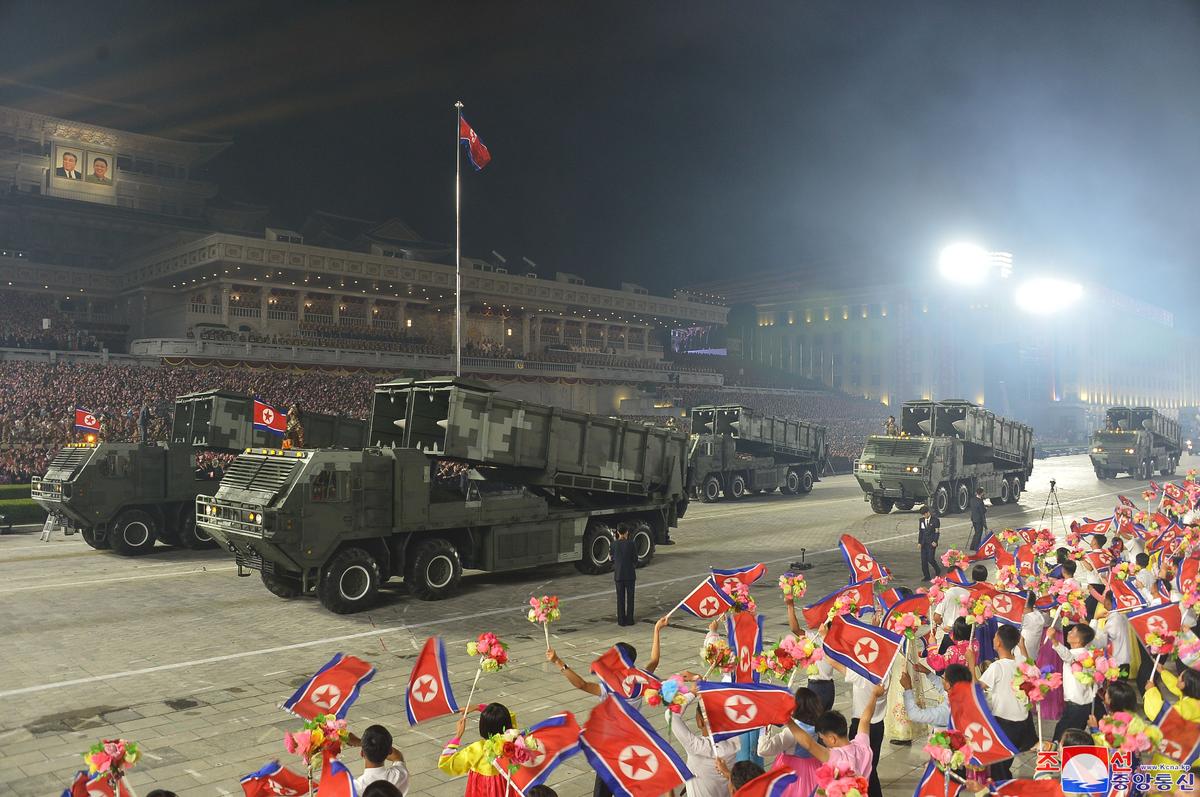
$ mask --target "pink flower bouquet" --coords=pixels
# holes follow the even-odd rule
[[[910,641],[915,640],[919,629],[922,624],[922,620],[920,616],[913,612],[905,612],[900,614],[889,616],[886,622],[887,629],[895,633],[902,634]]]
[[[1144,757],[1160,748],[1163,741],[1162,731],[1155,725],[1146,722],[1140,718],[1127,712],[1116,712],[1099,719],[1098,723],[1099,733],[1094,737],[1103,745],[1121,752]]]
[[[948,549],[941,557],[942,564],[948,569],[961,568],[968,566],[970,562],[969,557],[963,552],[956,549]]]
[[[778,583],[785,597],[794,600],[802,598],[807,593],[807,584],[805,578],[802,574],[792,573],[790,572],[780,576]]]
[[[348,736],[347,722],[331,714],[322,714],[304,722],[303,730],[297,733],[286,732],[284,739],[285,749],[292,754],[299,755],[310,770],[319,766],[321,757],[335,757],[340,753],[342,744]]]
[[[479,634],[478,639],[467,644],[467,655],[480,657],[480,667],[483,672],[497,672],[508,662],[507,645],[499,640],[495,635],[489,632]]]
[[[1109,681],[1116,680],[1119,676],[1119,667],[1114,660],[1107,657],[1102,650],[1095,648],[1088,648],[1082,657],[1071,663],[1071,669],[1074,676],[1082,686],[1101,685]]]
[[[1003,591],[1018,591],[1021,587],[1021,581],[1019,572],[1016,564],[1003,566],[998,568],[994,580],[996,585]]]
[[[646,703],[654,708],[664,705],[673,713],[681,713],[693,696],[689,685],[683,677],[677,674],[663,681],[661,689],[648,689],[645,694]]]
[[[531,765],[543,751],[537,739],[531,735],[514,728],[489,737],[484,744],[485,755],[497,768],[507,771],[510,775],[516,773],[522,765]]]
[[[1013,688],[1018,698],[1028,703],[1041,703],[1052,690],[1062,686],[1062,674],[1049,667],[1045,673],[1034,665],[1026,662],[1018,663],[1018,671],[1013,683]]]
[[[742,611],[755,612],[757,607],[756,603],[750,594],[749,587],[739,580],[735,578],[727,581],[728,587],[727,592],[737,608]]]
[[[528,620],[533,623],[546,624],[560,619],[559,601],[557,596],[531,597],[529,601],[530,609],[528,613]]]
[[[923,751],[943,770],[961,769],[965,766],[966,756],[964,750],[967,744],[967,740],[962,732],[954,730],[944,730],[930,736],[928,743],[924,746]]]
[[[114,787],[125,775],[125,771],[136,764],[142,755],[137,742],[121,739],[106,739],[96,743],[83,755],[90,776],[101,774],[106,775],[108,784]]]
[[[724,640],[719,639],[706,645],[703,651],[702,658],[707,667],[711,670],[718,670],[725,674],[732,672],[736,667],[737,662],[736,655]]]
[[[842,771],[826,763],[816,769],[814,775],[817,785],[816,794],[820,797],[866,797],[869,786],[867,778],[851,771]]]

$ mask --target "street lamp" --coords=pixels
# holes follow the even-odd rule
[[[980,284],[986,279],[990,265],[988,252],[977,245],[966,243],[958,243],[945,247],[939,258],[939,271],[946,278],[952,281],[965,284]]]
[[[1055,277],[1038,277],[1027,280],[1018,287],[1015,294],[1016,305],[1022,310],[1033,315],[1049,316],[1058,314],[1071,308],[1083,297],[1083,287],[1079,283]]]

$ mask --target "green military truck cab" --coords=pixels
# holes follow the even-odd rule
[[[195,500],[198,495],[213,495],[219,480],[197,466],[197,454],[203,451],[237,452],[251,444],[266,445],[280,438],[265,430],[254,428],[252,397],[213,389],[176,398],[170,440],[144,444],[107,442],[72,443],[58,451],[43,476],[32,480],[31,497],[63,526],[77,530],[91,547],[129,556],[149,553],[157,541],[196,550],[215,547],[217,543],[195,523]],[[306,435],[327,444],[364,443],[366,423],[301,412]]]
[[[937,515],[966,511],[977,487],[996,505],[1017,502],[1033,468],[1033,431],[1026,425],[997,416],[983,408],[963,400],[938,401],[908,401],[902,407],[899,435],[871,435],[866,441],[862,455],[854,462],[854,474],[874,512],[885,515],[893,509],[910,510],[918,503],[929,504]]]
[[[399,380],[376,387],[367,449],[356,451],[250,449],[237,457],[215,495],[196,500],[197,523],[233,553],[243,575],[257,571],[268,590],[285,599],[314,592],[327,609],[343,614],[369,608],[383,583],[400,576],[411,594],[426,601],[446,598],[458,591],[464,570],[509,571],[570,562],[587,574],[611,570],[611,544],[618,524],[630,527],[641,567],[647,563],[686,510],[686,439],[680,432],[508,399],[481,384],[462,379]]]
[[[693,496],[704,502],[714,502],[722,498],[737,500],[751,494],[778,491],[786,495],[802,495],[811,492],[814,482],[818,481],[828,458],[825,427],[794,419],[760,415],[755,409],[739,405],[703,405],[693,407],[690,414],[694,431],[689,446],[688,477]]]
[[[1149,480],[1157,470],[1163,477],[1173,474],[1182,455],[1182,444],[1179,424],[1151,407],[1133,407],[1115,406],[1107,409],[1105,428],[1094,433],[1090,442],[1089,454],[1097,479],[1107,479],[1123,472],[1141,480]]]

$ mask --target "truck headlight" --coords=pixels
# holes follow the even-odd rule
[[[1126,454],[1132,454],[1134,453],[1134,449],[1132,448],[1128,448],[1124,450]]]
[[[906,472],[913,474],[920,474],[922,469],[918,466],[906,466],[905,468]]]
[[[1103,448],[1097,446],[1092,449],[1093,453],[1101,453],[1103,452]]]

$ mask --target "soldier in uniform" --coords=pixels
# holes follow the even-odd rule
[[[899,436],[899,431],[896,425],[895,416],[888,416],[884,425],[885,427],[885,435],[890,436]]]
[[[304,448],[304,431],[300,419],[300,409],[297,403],[293,402],[289,407],[287,412],[286,431],[285,440],[289,443],[291,448]]]

